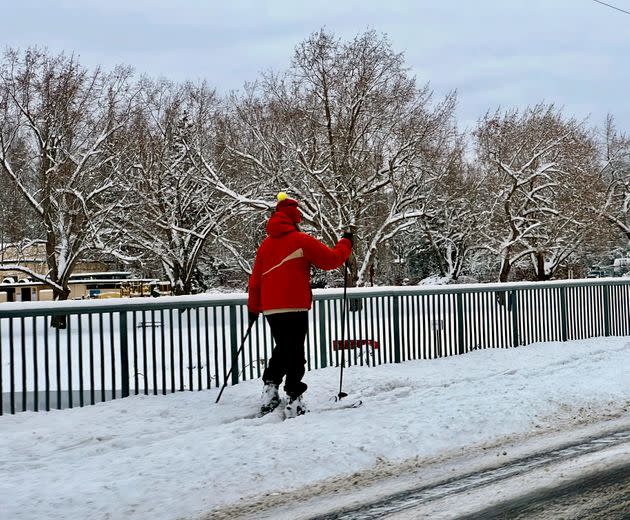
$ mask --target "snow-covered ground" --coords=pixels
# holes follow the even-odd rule
[[[172,519],[201,517],[213,509],[259,495],[276,493],[414,458],[419,462],[498,441],[509,436],[531,434],[626,413],[630,402],[630,336],[559,343],[543,343],[512,349],[480,350],[461,356],[372,367],[353,366],[345,371],[344,390],[365,402],[359,409],[329,410],[329,398],[338,392],[339,369],[331,368],[307,372],[305,380],[311,386],[306,397],[312,413],[284,422],[278,413],[262,418],[246,418],[256,411],[261,381],[251,381],[227,388],[219,405],[214,404],[218,390],[150,397],[140,396],[78,409],[0,417],[0,517],[9,519]]]

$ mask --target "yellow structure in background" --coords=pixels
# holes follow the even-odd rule
[[[111,271],[111,265],[100,261],[86,261],[77,263],[74,274],[70,276],[69,284],[70,292],[69,299],[101,299],[125,297],[154,297],[172,294],[170,283],[154,279],[133,278],[131,273],[126,271]],[[53,301],[53,291],[51,287],[41,282],[36,281],[23,272],[15,270],[11,271],[0,271],[0,303],[20,301]],[[17,265],[44,277],[48,271],[45,244],[24,242],[13,244],[0,244],[0,266],[10,266]]]
[[[98,272],[96,273],[78,273],[71,276],[69,282],[70,294],[69,299],[103,299],[125,297],[154,297],[172,294],[170,283],[152,279],[144,279],[132,278],[130,272]],[[15,279],[11,276],[6,276],[0,279],[0,302],[33,301],[53,301],[53,290],[46,284],[26,278]]]

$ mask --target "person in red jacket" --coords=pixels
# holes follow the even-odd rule
[[[297,226],[303,219],[297,201],[280,192],[276,209],[266,225],[267,236],[258,248],[248,288],[248,306],[250,323],[255,321],[262,312],[269,324],[276,345],[263,376],[264,386],[260,413],[268,413],[280,405],[279,386],[285,378],[284,389],[288,397],[284,415],[290,418],[307,412],[302,396],[308,386],[302,381],[305,371],[304,344],[308,328],[308,312],[313,301],[310,284],[310,265],[326,270],[332,270],[341,266],[349,258],[352,248],[352,233],[346,232],[332,249],[306,233],[300,232]]]

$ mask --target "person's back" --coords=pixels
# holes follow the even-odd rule
[[[276,408],[280,402],[278,387],[286,375],[284,390],[289,398],[285,412],[289,416],[303,413],[307,410],[300,399],[307,387],[302,381],[305,371],[304,342],[308,328],[308,312],[312,303],[310,283],[310,265],[329,270],[340,267],[350,255],[352,247],[351,234],[347,232],[332,250],[309,235],[298,230],[297,224],[302,220],[297,201],[288,198],[282,193],[278,195],[279,202],[265,229],[268,235],[258,249],[248,289],[249,294],[248,305],[251,320],[257,319],[259,312],[264,314],[270,326],[276,345],[263,376],[264,387],[261,413],[267,413]]]

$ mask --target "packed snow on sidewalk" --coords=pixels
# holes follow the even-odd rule
[[[95,519],[173,519],[198,517],[218,507],[237,502],[243,498],[295,489],[322,480],[368,470],[382,463],[434,456],[496,441],[505,436],[540,431],[617,413],[630,402],[630,337],[616,337],[560,343],[542,343],[513,349],[479,350],[462,356],[373,367],[352,367],[345,370],[344,387],[350,399],[361,398],[365,405],[356,409],[330,410],[329,398],[338,392],[339,369],[331,368],[309,372],[304,380],[310,385],[306,400],[312,411],[303,417],[282,421],[279,412],[253,419],[262,386],[258,380],[227,388],[219,404],[214,404],[218,390],[160,396],[139,396],[79,409],[0,417],[0,506],[2,518],[19,519],[50,518]]]

